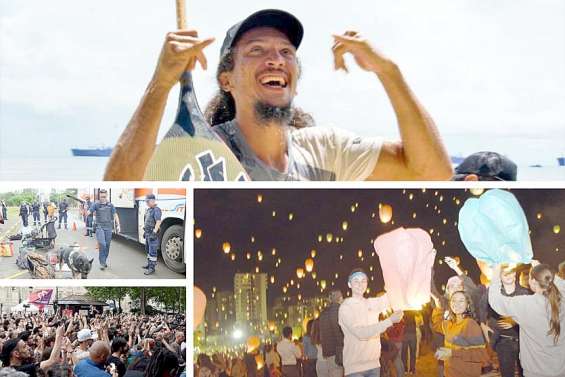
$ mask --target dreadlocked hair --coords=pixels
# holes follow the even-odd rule
[[[148,364],[144,374],[145,377],[159,377],[164,376],[165,372],[176,371],[179,367],[179,362],[178,358],[175,354],[164,347],[159,347],[154,353],[151,357]],[[172,375],[171,373],[168,375]]]
[[[232,94],[220,88],[216,94],[207,104],[204,114],[206,121],[212,126],[227,122],[233,120],[236,114],[236,107]],[[315,125],[313,117],[308,113],[304,112],[300,107],[292,107],[292,116],[288,125],[297,129],[313,126]],[[233,71],[235,65],[234,60],[234,55],[233,50],[231,50],[220,59],[216,73],[216,78],[219,86],[221,86],[220,81],[220,75],[225,72],[229,72]]]
[[[554,282],[555,274],[549,265],[545,264],[540,264],[532,268],[530,275],[539,285],[543,292],[543,296],[546,297],[549,305],[551,314],[549,322],[549,330],[548,335],[553,335],[554,344],[556,344],[559,338],[561,329],[560,322],[560,308],[562,300],[562,296]]]

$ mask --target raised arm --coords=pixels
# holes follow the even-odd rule
[[[181,30],[168,33],[161,52],[155,72],[137,108],[114,148],[106,169],[104,180],[116,181],[121,180],[137,181],[143,179],[146,168],[153,154],[159,129],[169,92],[178,81],[183,71],[194,69],[197,59],[205,70],[207,63],[202,51],[207,46],[213,42],[214,38],[198,39],[198,32],[194,30]]]

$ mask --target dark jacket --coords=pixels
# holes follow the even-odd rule
[[[320,340],[324,358],[335,356],[335,360],[336,364],[341,365],[343,364],[343,340],[344,336],[338,321],[339,304],[331,304],[321,313],[319,318],[320,330]]]

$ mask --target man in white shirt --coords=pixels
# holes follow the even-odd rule
[[[348,284],[353,296],[344,300],[339,309],[339,322],[344,334],[343,363],[346,377],[380,377],[380,356],[381,350],[380,335],[390,326],[401,321],[403,315],[403,311],[395,311],[390,317],[380,322],[378,316],[391,308],[386,294],[375,298],[365,298],[364,294],[367,289],[368,281],[366,273],[361,269],[354,269],[348,277]]]
[[[283,328],[283,338],[277,345],[277,350],[281,358],[282,368],[282,373],[284,377],[299,377],[300,374],[297,365],[297,359],[302,358],[302,353],[299,347],[295,345],[292,341],[292,328],[287,326]]]

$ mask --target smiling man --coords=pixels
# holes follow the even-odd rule
[[[314,126],[313,118],[292,104],[296,95],[300,69],[297,52],[303,37],[303,27],[297,18],[285,11],[269,9],[256,12],[229,29],[221,48],[217,77],[219,92],[210,102],[206,110],[206,117],[213,129],[226,143],[239,160],[252,180],[448,180],[452,174],[450,162],[433,121],[412,93],[396,64],[384,56],[354,30],[333,37],[334,69],[347,71],[343,55],[350,53],[362,69],[374,74],[383,86],[396,114],[401,141],[397,142],[384,141],[380,138],[361,138],[343,130]],[[105,180],[141,180],[153,154],[159,127],[169,92],[185,70],[194,70],[197,60],[204,69],[208,65],[202,50],[213,42],[213,38],[201,39],[193,29],[168,33],[155,73],[135,114],[116,145],[105,174]],[[366,127],[377,128],[368,121]]]

